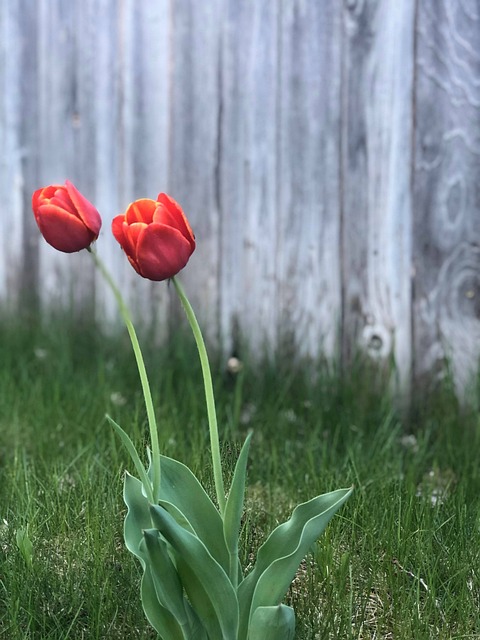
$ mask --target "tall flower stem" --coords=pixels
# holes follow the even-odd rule
[[[209,426],[214,478],[217,500],[219,506],[220,512],[223,516],[225,509],[225,493],[222,472],[220,451],[218,429],[215,405],[211,372],[207,353],[201,330],[192,307],[189,302],[184,291],[183,287],[175,276],[172,280],[186,314],[195,338],[201,364],[204,383],[207,411]]]
[[[94,251],[90,247],[88,250],[93,259],[95,264],[110,287],[113,293],[124,321],[130,338],[138,369],[142,387],[147,414],[150,436],[152,459],[152,496],[155,503],[158,501],[161,479],[160,454],[158,437],[158,433],[152,397],[147,374],[143,357],[135,329],[128,309],[118,288],[103,263]]]

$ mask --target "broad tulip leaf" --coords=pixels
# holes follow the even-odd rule
[[[166,542],[160,538],[159,533],[156,529],[148,529],[143,532],[145,545],[146,557],[155,589],[157,598],[161,605],[171,612],[181,627],[188,627],[188,618],[186,608],[188,604],[184,596],[182,584],[175,567],[168,553]]]
[[[253,613],[250,624],[248,634],[248,640],[293,640],[295,633],[295,615],[293,609],[285,605],[280,605],[276,606],[262,606],[257,608]]]
[[[224,533],[225,541],[230,557],[229,575],[235,587],[238,582],[238,569],[239,565],[238,556],[238,542],[244,503],[246,472],[249,448],[252,434],[249,434],[245,441],[236,464],[233,478],[224,513]]]
[[[188,640],[210,640],[204,627],[200,621],[197,615],[190,605],[187,610],[190,622]]]
[[[222,518],[208,495],[190,469],[178,461],[162,455],[161,460],[161,468],[162,472],[159,503],[169,509],[177,520],[185,527],[189,525],[196,534],[204,543],[218,562],[228,571],[229,563],[229,554],[224,541]],[[121,438],[122,442],[132,458],[133,462],[143,484],[145,492],[151,493],[151,464],[147,473],[129,436],[114,420],[107,416],[109,420]],[[128,527],[130,536],[132,539],[132,527]],[[127,543],[127,548],[131,549]]]
[[[183,526],[182,519],[188,523],[197,536],[201,540],[218,563],[227,571],[229,566],[229,556],[223,534],[223,523],[220,514],[198,480],[188,467],[176,460],[162,455],[161,460],[162,478],[159,503],[166,508],[177,521]]]
[[[150,493],[152,490],[152,485],[145,468],[141,461],[136,449],[132,441],[126,432],[108,415],[106,417],[115,429],[127,451],[131,457],[138,474],[139,474],[141,481]]]
[[[179,624],[172,613],[162,606],[157,599],[153,578],[151,574],[150,567],[146,564],[141,586],[141,597],[144,611],[148,620],[160,636],[162,640],[185,640],[185,636]]]
[[[196,536],[180,526],[166,510],[153,504],[150,509],[152,522],[175,551],[175,559],[178,572],[187,595],[206,630],[210,640],[237,640],[238,620],[238,604],[235,590],[223,568],[210,553],[205,544]]]
[[[239,586],[238,591],[241,627],[239,633],[239,640],[244,640],[247,634],[248,622],[257,607],[279,604],[288,589],[301,561],[317,538],[320,536],[335,513],[348,498],[352,492],[352,488],[339,490],[319,496],[295,508],[290,519],[276,528],[270,535],[258,551],[255,567]]]
[[[141,481],[127,473],[125,474],[124,487],[124,500],[128,510],[125,520],[124,527],[124,536],[127,549],[141,561],[142,567],[145,567],[145,554],[140,551],[140,544],[143,539],[143,529],[151,529],[152,525],[149,510],[150,504],[143,492],[143,486]]]
[[[185,587],[192,608],[195,612],[206,634],[209,639],[222,640],[223,636],[219,620],[210,594],[206,589],[188,563],[180,555],[174,554],[178,572]]]

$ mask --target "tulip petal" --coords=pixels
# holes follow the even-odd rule
[[[181,232],[166,225],[158,224],[150,224],[140,236],[137,245],[137,262],[142,276],[151,280],[160,281],[173,277],[186,265],[192,252],[191,245],[184,237]]]
[[[58,189],[63,188],[59,185],[52,185],[40,188],[33,193],[32,198],[32,207],[35,217],[37,216],[38,208],[40,205],[48,203],[51,197],[53,197],[55,193]]]
[[[53,204],[58,206],[63,209],[69,213],[78,217],[78,213],[74,205],[65,188],[66,187],[59,187],[56,191],[54,195],[44,204]]]
[[[49,204],[39,206],[35,217],[40,230],[46,241],[57,250],[68,253],[76,252],[86,248],[96,239],[96,235],[90,230],[85,225],[80,219],[66,212],[57,206]]]
[[[124,221],[123,225],[124,241],[122,246],[126,254],[132,258],[136,260],[137,248],[139,242],[140,236],[148,227],[148,225],[142,222],[138,222],[128,225]]]
[[[195,237],[187,219],[180,205],[171,197],[164,193],[159,193],[157,199],[158,203],[164,206],[157,208],[153,222],[163,223],[178,229],[190,244],[192,253],[195,249]]]
[[[153,217],[157,204],[155,200],[144,198],[132,202],[128,207],[124,217],[126,223],[130,225],[137,222],[141,222],[149,224],[153,221]]]
[[[36,219],[37,216],[40,198],[43,190],[43,188],[40,188],[33,193],[32,198],[32,208]]]
[[[112,232],[115,238],[120,245],[123,246],[124,240],[124,227],[123,229],[124,215],[122,214],[115,217],[112,221],[111,226]]]
[[[123,215],[118,215],[112,221],[112,232],[115,238],[121,246],[127,256],[130,263],[139,274],[141,275],[139,268],[136,262],[136,254],[137,252],[136,245],[141,232],[148,226],[143,223],[134,223],[130,226],[126,223]]]
[[[96,240],[100,231],[102,223],[100,215],[96,208],[82,195],[70,181],[66,180],[65,187],[70,198],[79,216],[85,225],[94,235]]]
[[[139,267],[133,258],[126,254],[129,262],[136,272],[143,277]]]

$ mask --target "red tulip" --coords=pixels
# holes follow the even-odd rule
[[[72,183],[67,180],[65,186],[51,185],[35,191],[32,198],[32,206],[34,215],[39,228],[46,241],[57,250],[68,253],[76,252],[89,247],[97,238],[101,227],[101,219],[100,215],[93,205],[78,191]]]
[[[135,270],[145,278],[156,281],[160,281],[173,277],[186,265],[195,248],[195,242],[194,235],[186,218],[181,208],[174,200],[164,193],[160,193],[156,201],[151,199],[140,199],[130,204],[124,214],[115,217],[112,222],[112,232],[126,254],[128,259]]]

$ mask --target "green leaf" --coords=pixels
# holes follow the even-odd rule
[[[239,565],[238,556],[238,542],[244,503],[245,484],[248,455],[252,434],[249,434],[245,441],[236,464],[233,478],[225,508],[223,525],[225,542],[230,556],[229,571],[229,575],[235,588],[238,583],[238,569]]]
[[[175,624],[181,624],[175,617],[174,613],[168,610],[167,603],[171,607],[173,602],[157,597],[163,590],[177,590],[178,598],[178,584],[171,580],[169,585],[165,580],[165,574],[160,576],[161,569],[158,560],[152,562],[144,536],[144,530],[151,530],[150,504],[143,492],[142,483],[136,478],[127,473],[125,477],[124,490],[124,498],[128,508],[124,529],[125,540],[127,548],[140,560],[144,573],[142,580],[141,597],[144,610],[149,621],[165,640],[169,639]],[[207,640],[207,635],[197,616],[186,600],[185,608],[188,619],[188,624],[182,632],[188,640]],[[170,598],[175,597],[170,592]],[[181,614],[179,619],[183,621]],[[173,634],[171,638],[177,638]],[[173,563],[171,568],[175,569]]]
[[[238,593],[240,612],[240,623],[239,640],[244,640],[247,634],[248,622],[257,607],[279,604],[288,589],[301,561],[317,538],[320,536],[335,513],[348,498],[352,492],[352,488],[339,490],[319,496],[295,508],[290,519],[276,528],[259,549],[255,566],[251,572],[239,586]]]
[[[160,604],[157,598],[153,578],[151,572],[150,567],[146,564],[141,586],[141,597],[144,611],[148,620],[163,640],[185,640],[189,637],[184,635],[181,627],[175,618],[173,614]]]
[[[178,573],[188,597],[193,607],[204,626],[210,640],[237,640],[238,620],[238,604],[235,590],[223,568],[212,556],[202,541],[196,536],[180,526],[166,510],[153,504],[150,510],[153,523],[175,551],[175,559]]]
[[[228,572],[229,562],[229,556],[223,534],[223,521],[218,511],[198,480],[188,467],[176,460],[162,455],[161,458],[162,478],[159,503],[167,509],[180,525],[188,529],[187,522],[191,529],[207,548],[210,553],[221,566]]]
[[[139,476],[144,485],[145,489],[148,493],[151,501],[153,500],[152,485],[145,468],[141,461],[137,451],[132,441],[126,432],[108,415],[106,417],[117,432],[122,442],[130,456],[133,462]]]
[[[159,536],[159,532],[155,529],[147,529],[143,533],[146,551],[146,558],[154,584],[157,598],[161,605],[167,609],[172,613],[179,624],[184,628],[188,623],[188,618],[186,610],[187,603],[184,597],[182,584],[175,567],[168,553],[167,544]]]
[[[149,510],[150,504],[143,492],[143,486],[141,481],[126,472],[124,483],[124,500],[128,509],[124,525],[124,536],[127,549],[141,561],[142,567],[145,567],[145,553],[141,551],[140,544],[143,539],[143,529],[151,529],[152,525]]]
[[[295,615],[293,609],[285,605],[279,605],[277,606],[267,606],[257,607],[252,616],[248,633],[248,640],[293,640],[295,633]]]

